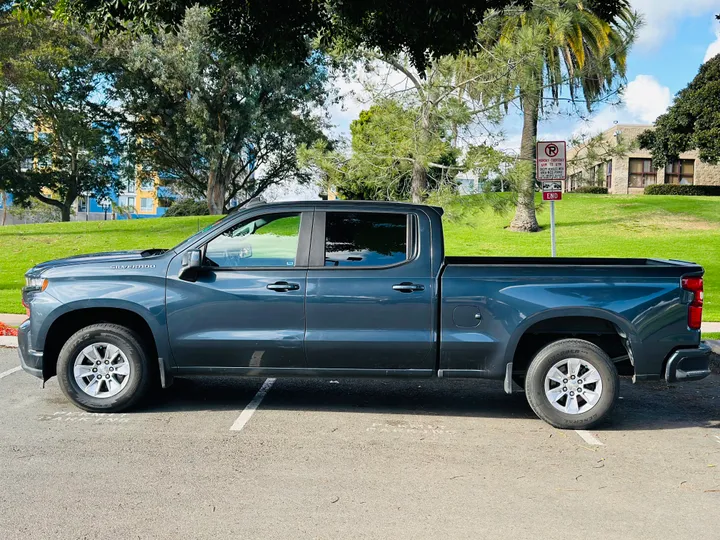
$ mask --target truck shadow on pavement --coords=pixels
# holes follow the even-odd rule
[[[339,379],[296,379],[277,380],[260,405],[260,410],[319,411],[406,415],[452,416],[485,418],[536,419],[522,392],[506,395],[497,381],[483,381]],[[700,382],[674,385],[659,383],[636,385],[623,378],[621,385],[621,397],[611,421],[596,429],[615,431],[673,429],[700,427],[720,429],[720,376],[714,375]],[[264,379],[203,378],[177,379],[172,387],[164,391],[144,408],[143,412],[162,413],[181,411],[241,410],[251,401]]]

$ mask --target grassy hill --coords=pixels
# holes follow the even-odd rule
[[[558,256],[656,257],[689,260],[702,264],[706,270],[705,321],[720,321],[720,197],[630,196],[609,196],[568,194],[563,201],[556,203]],[[58,223],[23,226],[0,227],[0,312],[21,313],[20,294],[24,272],[37,262],[82,253],[156,247],[171,247],[199,229],[214,221],[214,217],[166,218],[124,221]],[[482,202],[482,197],[470,197],[463,213],[451,206],[445,224],[446,251],[451,255],[487,255],[550,256],[549,213],[546,206],[539,212],[539,221],[544,230],[535,234],[513,233],[505,229],[510,216],[497,215]]]

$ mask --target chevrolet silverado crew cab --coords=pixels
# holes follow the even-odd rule
[[[696,264],[674,260],[582,258],[448,257],[444,252],[441,208],[397,203],[323,201],[252,205],[229,215],[173,248],[83,255],[39,264],[27,272],[23,300],[30,316],[19,328],[19,356],[24,369],[44,381],[57,375],[61,389],[72,402],[86,411],[121,411],[136,405],[154,386],[168,387],[175,376],[218,375],[293,377],[483,378],[497,380],[509,394],[520,385],[536,415],[559,428],[590,427],[608,416],[619,395],[619,374],[632,376],[634,382],[664,379],[669,382],[698,380],[709,374],[709,350],[700,341],[703,269]]]

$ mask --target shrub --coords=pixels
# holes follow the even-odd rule
[[[11,327],[1,322],[0,323],[0,336],[17,336],[17,329]]]
[[[574,193],[593,194],[608,194],[607,188],[599,186],[581,186],[574,190]]]
[[[185,199],[173,203],[163,216],[166,217],[175,217],[192,216],[209,215],[209,210],[206,201],[198,201],[191,199]]]
[[[698,185],[661,184],[657,184],[653,185],[645,186],[644,193],[647,195],[673,195],[696,196],[720,196],[720,186]]]

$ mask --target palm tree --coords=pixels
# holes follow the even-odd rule
[[[518,188],[518,198],[516,212],[510,226],[511,230],[529,232],[539,231],[535,210],[535,151],[539,117],[546,102],[556,106],[562,100],[585,104],[589,112],[592,105],[615,90],[617,83],[625,80],[627,54],[639,24],[639,15],[631,10],[627,0],[621,0],[619,12],[609,21],[604,20],[587,5],[575,0],[536,1],[532,9],[526,12],[506,16],[500,27],[499,43],[505,45],[531,39],[538,43],[534,60],[528,58],[518,71],[515,86],[523,113],[523,126],[521,142],[520,159],[532,165],[532,172]],[[565,87],[570,91],[568,97],[563,97],[562,92]]]

